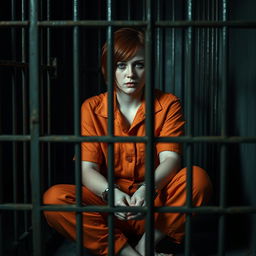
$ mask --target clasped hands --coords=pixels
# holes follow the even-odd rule
[[[135,193],[131,196],[130,196],[124,192],[116,188],[114,191],[115,195],[115,206],[145,206],[146,204],[145,196],[146,188],[145,186],[140,186]],[[142,219],[142,218],[144,215],[144,213],[138,212],[116,212],[115,215],[118,219],[123,220],[131,220]]]

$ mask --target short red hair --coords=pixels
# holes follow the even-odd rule
[[[126,61],[132,58],[140,48],[144,48],[144,33],[142,30],[131,28],[121,28],[114,32],[114,39],[113,60],[114,58],[113,67],[115,71],[117,63],[117,62],[122,61]],[[103,76],[104,74],[105,82],[107,79],[107,43],[105,43],[102,49],[102,67],[101,65]]]

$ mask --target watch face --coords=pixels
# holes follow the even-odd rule
[[[108,194],[109,188],[106,188],[102,193],[102,197],[103,201],[107,202],[108,198]]]

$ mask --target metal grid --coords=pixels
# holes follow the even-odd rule
[[[197,21],[193,20],[193,0],[188,0],[186,4],[186,20],[182,21],[173,20],[167,21],[156,19],[154,12],[154,0],[145,0],[145,15],[144,20],[128,20],[122,21],[114,20],[112,12],[114,4],[111,0],[107,0],[107,20],[79,20],[79,0],[73,0],[73,20],[52,21],[50,15],[50,0],[47,1],[48,11],[47,20],[38,20],[39,6],[38,0],[29,0],[29,20],[26,20],[25,13],[26,3],[22,0],[22,16],[20,21],[16,21],[15,12],[12,13],[12,21],[0,21],[0,27],[10,28],[12,32],[12,42],[15,41],[16,29],[21,29],[22,41],[22,55],[21,62],[2,62],[1,65],[14,66],[22,71],[23,103],[23,120],[27,119],[27,107],[25,103],[29,102],[29,120],[30,132],[24,120],[22,135],[18,135],[15,129],[16,114],[13,110],[13,127],[12,134],[0,135],[0,142],[11,142],[13,149],[13,159],[17,158],[17,152],[16,147],[18,142],[22,142],[24,158],[23,166],[24,174],[24,203],[18,205],[16,197],[17,192],[17,165],[13,165],[13,190],[14,198],[13,203],[4,203],[0,205],[0,211],[14,211],[14,226],[17,227],[17,211],[24,211],[24,233],[18,238],[18,230],[15,229],[15,242],[29,233],[29,212],[32,212],[32,231],[33,243],[33,255],[42,256],[42,211],[77,211],[77,255],[82,255],[82,217],[80,213],[84,211],[90,211],[109,212],[109,255],[114,255],[113,238],[114,229],[113,212],[120,211],[142,211],[146,213],[146,232],[147,236],[146,255],[153,251],[153,212],[181,212],[186,213],[186,226],[185,255],[191,255],[191,213],[219,213],[218,255],[225,255],[226,215],[236,213],[256,213],[256,207],[226,207],[226,164],[227,144],[256,143],[256,137],[228,137],[227,130],[227,84],[228,62],[228,28],[256,28],[256,21],[229,21],[227,15],[227,1],[223,0],[221,4],[222,14],[221,20],[208,21],[204,20]],[[146,137],[115,137],[113,131],[113,79],[112,68],[113,28],[121,26],[142,26],[146,28],[146,64],[147,68],[146,81],[146,102],[152,102],[155,77],[153,72],[154,54],[155,47],[153,37],[162,35],[159,28],[183,28],[185,32],[185,93],[185,113],[188,122],[186,136],[175,138],[154,138],[153,127],[153,109],[152,104],[146,104]],[[109,111],[108,136],[100,137],[80,137],[79,76],[80,27],[103,27],[107,29],[108,53],[108,106]],[[51,38],[51,30],[55,27],[71,27],[73,31],[73,62],[74,106],[74,136],[51,136],[51,128],[48,124],[47,131],[48,136],[40,136],[40,117],[39,94],[40,88],[39,84],[40,72],[46,69],[48,78],[47,83],[50,87],[50,77],[54,72],[54,64],[51,60],[50,44]],[[192,65],[195,28],[215,28],[220,38],[222,62],[221,70],[222,76],[221,107],[221,136],[193,136],[193,74]],[[154,142],[166,142],[179,142],[184,144],[188,168],[187,183],[187,204],[183,207],[169,207],[153,208],[153,174],[152,170],[153,148]],[[113,206],[113,192],[113,147],[115,142],[142,142],[146,144],[146,159],[147,207],[126,208]],[[48,155],[50,159],[52,142],[63,143],[74,143],[76,156],[75,167],[75,178],[77,202],[75,206],[42,206],[41,201],[40,144],[46,143],[48,148]],[[81,201],[80,142],[84,141],[91,142],[108,142],[109,183],[110,187],[109,202],[107,207],[88,206],[83,207]],[[192,208],[192,193],[191,193],[193,145],[198,143],[215,143],[220,144],[220,160],[221,166],[220,175],[220,206]],[[42,27],[47,29],[47,65],[40,64],[40,53],[39,40]],[[28,173],[28,142],[30,147],[31,190],[32,202],[29,203],[27,187]],[[26,49],[26,29],[29,29],[29,64],[25,63]],[[13,93],[12,102],[16,102],[15,97],[15,88],[16,77],[15,71],[12,75]],[[27,71],[29,67],[29,96],[26,95]],[[12,8],[15,9],[15,1],[12,1]],[[3,240],[3,235],[1,231],[0,244]],[[49,177],[51,177],[51,169],[49,165]],[[161,46],[157,45],[159,51]],[[155,76],[160,77],[160,73]],[[15,60],[15,51],[13,55]]]

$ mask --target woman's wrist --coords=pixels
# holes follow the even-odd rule
[[[139,185],[139,189],[143,187],[144,187],[145,191],[147,186],[146,182],[144,182]],[[155,193],[154,198],[156,198],[158,194],[158,191],[155,185]]]
[[[104,202],[108,202],[108,196],[110,188],[108,186],[101,194],[102,199]],[[120,186],[116,184],[114,184],[114,189],[120,189]]]

